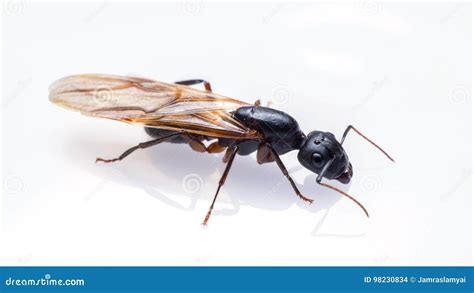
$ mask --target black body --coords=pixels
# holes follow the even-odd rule
[[[222,138],[219,139],[219,144],[226,146],[233,144],[239,145],[238,155],[247,155],[256,151],[261,143],[270,143],[275,151],[280,155],[284,154],[290,151],[300,148],[305,140],[305,134],[301,130],[296,120],[292,117],[284,112],[269,108],[258,106],[241,107],[234,112],[232,116],[250,129],[257,131],[264,136],[264,141],[256,140],[243,140],[239,141]]]
[[[177,132],[170,130],[162,129],[147,127],[145,127],[145,129],[146,133],[152,137],[156,138],[160,138],[168,136]],[[181,135],[177,135],[179,136],[173,136],[168,139],[168,142],[173,143],[187,143],[186,138]]]
[[[246,107],[242,107],[233,112],[233,117],[249,128],[257,131],[262,134],[266,142],[270,143],[280,156],[281,155],[293,150],[299,149],[303,144],[305,139],[305,135],[301,130],[296,120],[289,115],[281,111],[265,107],[257,106],[250,106]],[[232,145],[239,145],[238,155],[249,155],[257,150],[262,141],[258,140],[239,140],[224,138],[218,138],[219,144],[226,147]],[[155,128],[145,127],[146,132],[151,136],[157,138],[163,137],[174,133],[173,131]],[[176,136],[169,139],[170,143],[187,143],[186,139],[182,136]],[[201,136],[201,140],[209,140],[209,137]]]
[[[295,119],[286,113],[271,108],[259,106],[247,106],[240,108],[233,112],[233,117],[249,128],[258,132],[263,136],[263,140],[239,140],[224,138],[218,138],[218,144],[223,147],[234,146],[238,146],[237,154],[242,155],[248,155],[258,150],[259,146],[263,144],[270,144],[272,148],[279,156],[293,150],[300,150],[298,154],[298,159],[303,166],[322,177],[329,179],[336,179],[343,183],[348,183],[352,176],[352,168],[347,155],[341,145],[332,133],[327,132],[313,131],[307,136],[303,133]],[[173,131],[146,127],[145,129],[148,134],[153,137],[158,138],[164,137],[174,133]],[[167,140],[172,143],[186,143],[188,142],[183,135],[178,135]],[[204,136],[194,137],[200,141],[213,139],[212,138]],[[326,170],[322,169],[327,165]]]

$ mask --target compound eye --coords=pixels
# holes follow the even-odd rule
[[[323,157],[318,153],[313,153],[312,156],[312,161],[315,166],[318,167],[322,166],[324,162]]]

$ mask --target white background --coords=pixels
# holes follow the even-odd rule
[[[364,2],[335,5],[321,4],[216,4],[200,2],[134,4],[105,2],[77,4],[37,4],[7,1],[4,6],[2,40],[3,55],[2,130],[2,264],[18,265],[471,265],[471,174],[471,4],[386,4],[382,2]],[[207,228],[201,225],[224,168],[219,155],[198,154],[185,145],[163,145],[137,152],[117,164],[94,164],[95,156],[114,157],[132,145],[149,139],[141,128],[115,122],[88,118],[52,105],[48,100],[48,85],[62,76],[81,73],[103,73],[143,76],[169,82],[189,78],[209,79],[215,92],[250,102],[258,98],[293,115],[305,131],[316,129],[331,131],[339,138],[347,124],[353,124],[382,146],[396,159],[395,165],[353,133],[344,145],[354,167],[353,182],[348,187],[338,184],[365,204],[372,216],[368,220],[354,203],[315,184],[316,176],[298,164],[295,151],[282,157],[304,194],[316,200],[311,207],[298,199],[276,165],[257,166],[254,156],[237,157]]]

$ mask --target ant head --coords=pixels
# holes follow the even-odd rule
[[[351,165],[348,157],[341,144],[338,142],[333,134],[329,132],[314,131],[309,133],[303,145],[300,149],[298,155],[298,159],[304,167],[317,174],[323,173],[324,178],[337,180],[343,183],[349,183],[353,174]]]
[[[321,182],[322,178],[333,179],[337,180],[343,183],[349,183],[353,174],[351,165],[342,145],[347,134],[350,130],[354,131],[382,152],[389,159],[394,162],[394,160],[381,148],[351,125],[349,125],[346,129],[342,137],[341,142],[338,142],[333,134],[328,132],[314,131],[308,134],[299,151],[298,158],[302,165],[313,172],[318,174],[316,182],[321,185],[331,189],[347,197],[359,205],[368,217],[369,215],[367,211],[360,202],[345,192],[331,185]]]

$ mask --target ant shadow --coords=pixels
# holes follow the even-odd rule
[[[117,156],[133,145],[116,145],[101,145],[101,149],[111,149],[105,153],[97,153],[97,140],[76,134],[65,140],[64,157],[74,158],[74,164],[101,179],[85,197],[86,202],[99,194],[101,190],[109,181],[141,189],[150,196],[174,208],[184,210],[194,210],[199,200],[206,200],[210,204],[217,188],[219,180],[226,166],[222,161],[223,153],[215,154],[199,153],[191,150],[188,145],[166,143],[146,149],[138,150],[122,161],[111,163],[94,163],[96,157],[112,158]],[[222,215],[229,216],[237,214],[241,207],[246,205],[265,210],[285,210],[295,204],[302,209],[312,213],[316,213],[323,210],[325,214],[312,231],[312,236],[325,236],[317,232],[327,218],[327,212],[342,198],[339,194],[315,183],[316,176],[299,165],[287,169],[291,175],[299,171],[304,171],[308,172],[302,185],[295,181],[297,186],[304,195],[315,200],[313,204],[306,203],[296,195],[287,179],[275,163],[258,165],[253,155],[250,156],[237,156],[224,185],[221,189],[213,215]],[[350,184],[346,185],[335,182],[330,183],[346,192],[350,188]],[[207,210],[203,210],[204,217]],[[142,141],[149,139],[145,137]]]

